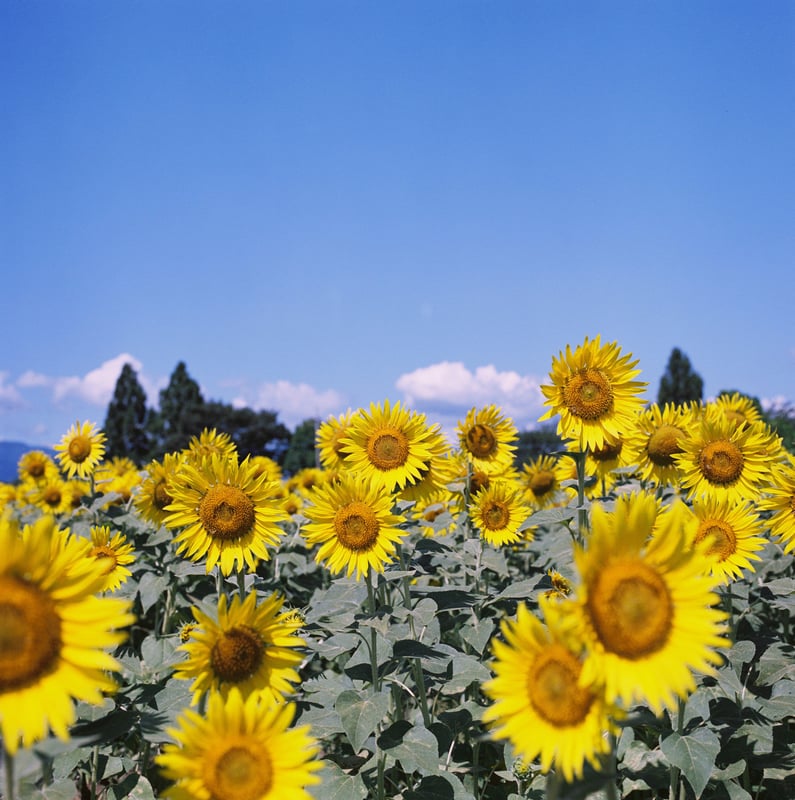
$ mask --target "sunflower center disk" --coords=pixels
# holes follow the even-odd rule
[[[28,467],[28,474],[32,477],[37,478],[43,476],[45,472],[45,467],[44,463],[40,462],[36,462]]]
[[[168,493],[166,481],[160,480],[154,487],[152,495],[154,506],[162,511],[173,502],[173,497]]]
[[[115,569],[118,563],[117,555],[110,547],[104,546],[99,546],[92,549],[92,554],[97,561],[102,570],[103,574],[107,575]]]
[[[553,473],[546,470],[542,470],[535,474],[529,482],[530,488],[535,497],[541,497],[549,492],[553,488],[555,481],[555,477]]]
[[[378,431],[367,440],[367,452],[369,461],[373,466],[382,471],[387,471],[401,467],[406,463],[409,453],[409,440],[401,430],[391,427],[386,427]]]
[[[659,427],[649,438],[647,446],[648,457],[653,464],[662,467],[672,466],[674,462],[673,455],[682,451],[678,441],[684,436],[684,432],[676,426],[666,424]]]
[[[225,749],[216,756],[211,755],[205,767],[205,783],[211,794],[213,800],[258,800],[268,793],[273,784],[273,770],[269,754],[255,741],[248,741]]]
[[[264,655],[264,645],[261,638],[256,631],[247,626],[238,626],[225,631],[212,647],[210,660],[213,672],[222,682],[237,683],[245,680],[252,676],[261,665]]]
[[[467,447],[472,454],[477,458],[485,459],[491,456],[497,450],[498,444],[496,436],[490,427],[479,423],[471,426],[466,433],[466,441]]]
[[[600,447],[594,447],[591,451],[591,455],[593,459],[599,462],[607,462],[617,459],[620,455],[622,449],[623,443],[619,441],[613,444],[607,443]]]
[[[584,368],[574,375],[567,381],[563,389],[563,401],[572,415],[588,420],[598,419],[610,411],[613,405],[613,393],[610,383],[598,369]]]
[[[379,531],[379,523],[372,509],[364,503],[358,501],[354,501],[336,511],[334,522],[334,526],[338,540],[342,546],[353,551],[367,551],[376,543]]]
[[[32,684],[49,672],[57,660],[61,650],[61,621],[49,596],[33,586],[14,577],[0,577],[0,693],[19,689]]]
[[[668,639],[673,624],[673,607],[669,591],[662,577],[650,566],[642,562],[630,563],[623,562],[607,566],[598,576],[589,594],[588,607],[595,631],[605,649],[627,659],[639,659],[652,654],[664,646]]]
[[[723,520],[707,520],[701,524],[695,538],[696,543],[709,537],[710,543],[706,555],[716,556],[719,561],[723,561],[736,552],[737,541],[733,528]]]
[[[540,716],[551,725],[558,727],[576,726],[586,718],[594,698],[590,691],[578,685],[578,679],[581,669],[581,662],[562,645],[553,644],[537,657],[528,674],[527,689],[531,705]]]
[[[81,463],[87,459],[91,452],[91,440],[86,435],[77,435],[70,440],[68,447],[68,452],[71,460],[76,463]]]
[[[724,485],[733,483],[741,476],[744,463],[743,453],[733,442],[726,440],[719,441],[709,442],[701,451],[699,455],[699,466],[702,473],[710,483]]]
[[[253,501],[238,487],[223,485],[217,485],[209,488],[201,501],[199,508],[199,517],[203,525],[211,536],[225,540],[233,540],[243,537],[253,528],[255,521],[255,507]]]
[[[62,492],[56,487],[48,487],[43,494],[43,502],[49,506],[56,507],[62,502]]]
[[[490,530],[502,530],[507,526],[510,520],[510,514],[509,510],[504,503],[493,500],[484,505],[482,512],[482,517],[486,528]]]

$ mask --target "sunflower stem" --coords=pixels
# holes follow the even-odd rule
[[[578,537],[579,543],[582,543],[588,524],[587,512],[585,508],[585,473],[586,451],[571,453],[575,461],[577,474],[578,508]]]
[[[377,632],[375,626],[370,626],[370,635],[371,639],[370,654],[372,682],[374,692],[380,692],[380,683],[378,670],[377,651]],[[372,567],[368,567],[366,581],[367,585],[369,609],[372,617],[375,618],[377,611],[377,606],[373,582],[373,572]]]
[[[242,569],[237,569],[237,581],[238,591],[241,601],[245,598],[246,593],[245,586],[245,576]]]
[[[428,707],[427,692],[422,666],[420,658],[412,658],[412,667],[421,711],[425,727],[429,729],[431,722],[431,715]],[[409,577],[404,575],[402,579],[403,598],[405,607],[409,614],[409,626],[412,639],[418,641],[412,612],[412,606],[410,594],[410,584]],[[407,565],[403,551],[399,550],[399,555],[402,571],[406,570]]]
[[[3,750],[4,780],[4,792],[3,797],[7,800],[14,800],[14,756],[8,752],[4,745]]]
[[[672,764],[670,773],[669,796],[669,800],[677,800],[680,781],[680,768]],[[676,732],[681,736],[684,729],[685,703],[685,699],[679,696],[678,703],[676,725]]]
[[[91,800],[96,800],[98,793],[97,789],[99,770],[99,743],[92,748],[91,771],[89,791]]]

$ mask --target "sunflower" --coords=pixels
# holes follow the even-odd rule
[[[533,508],[540,509],[554,505],[560,496],[560,481],[566,477],[561,472],[558,458],[552,455],[542,454],[523,465],[520,481],[524,489],[524,497]]]
[[[409,511],[410,517],[418,526],[421,534],[425,537],[446,535],[453,532],[457,527],[457,521],[454,515],[457,511],[458,500],[449,489],[441,489],[434,493],[429,494],[416,501]]]
[[[518,438],[518,432],[512,420],[504,415],[496,405],[492,404],[479,409],[473,408],[469,410],[464,420],[458,422],[456,433],[461,451],[472,464],[474,468],[489,473],[500,473],[513,464],[515,447],[514,443]]]
[[[33,525],[22,530],[11,520],[0,519],[0,731],[6,752],[13,755],[20,745],[27,747],[47,736],[50,729],[61,739],[69,739],[69,727],[75,720],[74,700],[100,705],[105,692],[113,692],[117,687],[107,674],[121,667],[107,651],[123,641],[127,636],[118,630],[134,622],[129,601],[96,596],[104,580],[95,563],[84,558],[84,548],[80,546],[53,547],[51,543],[52,517],[42,517]]]
[[[738,392],[720,394],[716,399],[709,404],[721,410],[726,417],[736,425],[740,427],[763,421],[762,413],[753,399]]]
[[[31,504],[50,514],[62,514],[72,510],[72,497],[65,482],[55,473],[26,491],[26,500]]]
[[[255,570],[259,559],[270,560],[268,546],[277,544],[282,534],[278,522],[286,518],[265,475],[255,478],[248,458],[238,464],[237,459],[216,454],[197,463],[185,463],[169,483],[168,489],[174,500],[166,509],[169,513],[164,523],[171,528],[184,528],[174,537],[179,553],[184,553],[192,562],[207,558],[206,571],[210,571],[218,563],[222,573],[227,576],[235,569],[242,570],[245,563],[251,572]]]
[[[681,478],[680,468],[675,461],[675,456],[682,451],[682,441],[687,437],[688,432],[696,417],[692,406],[684,405],[665,404],[662,409],[654,402],[636,416],[636,425],[630,435],[633,445],[638,452],[639,477],[642,481],[652,483],[659,486],[676,486]]]
[[[343,440],[347,435],[353,416],[353,410],[350,409],[336,417],[332,415],[318,425],[315,439],[319,460],[323,467],[332,470],[344,470],[347,466],[347,456],[344,450]]]
[[[132,574],[126,566],[134,562],[133,545],[128,543],[125,536],[119,532],[111,533],[110,526],[92,526],[90,530],[92,545],[87,555],[97,561],[106,580],[100,590],[113,592],[123,584]]]
[[[405,518],[392,513],[394,498],[383,486],[351,473],[344,473],[338,483],[322,485],[312,492],[309,505],[302,511],[309,520],[300,530],[309,545],[320,544],[315,561],[325,563],[332,573],[346,572],[349,578],[355,571],[357,580],[371,569],[383,573],[384,565],[392,561],[397,545],[405,534],[397,526],[405,522]]]
[[[156,760],[165,777],[174,783],[164,791],[164,797],[174,800],[312,800],[305,787],[319,783],[321,779],[314,773],[322,767],[317,741],[311,736],[309,726],[289,728],[297,711],[294,703],[271,703],[254,693],[245,698],[234,688],[225,696],[214,693],[210,695],[206,715],[201,715],[188,708],[177,718],[177,726],[167,730],[177,743],[166,743]]]
[[[514,483],[496,482],[487,488],[480,491],[473,496],[469,505],[469,512],[473,523],[480,532],[481,538],[496,547],[517,542],[525,536],[519,529],[523,522],[530,516],[532,509],[524,502],[521,491]]]
[[[727,646],[725,613],[711,606],[719,600],[713,589],[716,579],[705,574],[703,552],[691,546],[696,520],[681,500],[661,513],[655,496],[640,492],[623,498],[610,514],[597,503],[593,505],[587,549],[575,546],[574,559],[581,579],[570,607],[581,637],[588,646],[582,678],[584,685],[604,682],[607,696],[628,703],[645,702],[657,715],[696,688],[692,671],[714,672],[713,666],[722,660],[714,649]]]
[[[305,467],[300,469],[286,481],[285,485],[288,491],[298,492],[300,494],[307,495],[316,486],[325,482],[326,478],[326,473],[318,467]]]
[[[223,458],[232,458],[237,457],[237,447],[229,434],[212,429],[204,428],[200,434],[191,438],[187,447],[182,452],[183,457],[188,461],[199,463],[205,458],[217,455]]]
[[[243,600],[236,594],[227,607],[227,596],[219,595],[216,618],[194,607],[193,612],[196,624],[187,642],[180,647],[189,657],[176,668],[175,678],[192,680],[193,704],[206,693],[220,692],[225,697],[234,686],[245,696],[256,692],[276,702],[294,691],[291,684],[300,681],[296,668],[304,658],[298,649],[306,643],[294,633],[302,627],[302,621],[291,611],[282,611],[283,599],[275,593],[259,604],[256,592],[251,592]]]
[[[578,653],[580,648],[572,644],[549,605],[543,605],[549,620],[546,626],[529,611],[526,604],[520,603],[515,620],[506,619],[501,622],[501,631],[505,641],[494,638],[491,648],[496,659],[490,664],[495,676],[483,684],[483,692],[493,703],[483,712],[483,720],[490,728],[492,737],[509,740],[517,755],[526,763],[540,756],[542,773],[555,767],[570,782],[582,776],[586,761],[599,770],[602,757],[610,752],[610,739],[605,733],[618,734],[618,727],[614,720],[621,718],[621,711],[607,700],[599,688],[582,683],[583,664]]]
[[[691,498],[701,493],[719,498],[726,497],[732,501],[755,500],[772,478],[772,465],[780,453],[780,440],[762,423],[739,426],[715,406],[707,406],[687,437],[680,440],[681,452],[674,455],[674,460],[681,471],[681,485]]]
[[[253,473],[255,477],[265,474],[267,479],[277,485],[282,481],[282,473],[281,466],[274,460],[268,456],[260,455],[250,456],[250,463],[254,469]]]
[[[795,551],[795,457],[789,455],[773,472],[771,484],[765,489],[765,495],[757,503],[757,510],[772,512],[768,522],[770,533],[777,538],[786,553],[791,553]]]
[[[599,335],[592,340],[587,339],[572,352],[570,345],[553,360],[550,378],[553,384],[540,386],[550,409],[540,417],[539,422],[560,414],[556,432],[562,439],[574,439],[579,449],[603,447],[605,443],[614,441],[632,427],[636,412],[642,408],[644,402],[640,395],[648,384],[634,380],[640,371],[634,369],[638,361],[631,361],[631,354],[623,355],[616,342],[602,346]]]
[[[726,583],[742,576],[743,569],[754,570],[751,561],[761,561],[759,553],[767,544],[767,540],[761,536],[763,525],[759,517],[747,503],[737,504],[731,503],[727,498],[719,499],[712,497],[694,499],[692,509],[700,524],[694,536],[694,544],[706,540],[708,544],[706,552],[710,573]]]
[[[96,428],[95,424],[91,422],[81,423],[77,421],[62,438],[60,443],[55,445],[55,449],[60,465],[70,479],[76,475],[81,478],[87,478],[92,475],[97,465],[101,462],[105,452],[105,434]]]
[[[449,451],[442,454],[436,454],[429,459],[421,470],[421,478],[413,484],[408,484],[398,493],[400,500],[419,502],[443,492],[447,491],[447,486],[456,480],[458,470],[456,460],[452,458]]]
[[[387,491],[404,488],[406,483],[418,483],[429,460],[444,449],[444,443],[437,424],[429,427],[425,415],[410,411],[397,402],[392,406],[387,399],[382,406],[371,403],[369,412],[361,408],[352,418],[346,436],[341,439],[341,446],[347,471],[355,472],[384,486]]]
[[[38,483],[53,475],[58,473],[58,468],[54,460],[46,453],[40,450],[31,450],[22,455],[18,462],[18,474],[20,482],[30,481],[34,483]]]
[[[146,469],[146,475],[138,487],[134,497],[134,504],[137,511],[143,519],[158,526],[164,524],[169,514],[166,509],[173,501],[169,488],[170,482],[174,480],[177,471],[183,463],[181,455],[172,453],[164,455],[162,462],[155,460],[149,463]]]
[[[17,486],[13,484],[0,482],[0,510],[6,506],[16,502],[18,498]]]

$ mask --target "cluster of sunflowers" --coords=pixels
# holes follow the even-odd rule
[[[112,690],[117,661],[107,651],[124,640],[123,629],[131,623],[130,602],[109,596],[129,577],[134,547],[108,525],[92,525],[86,538],[57,525],[92,509],[124,504],[150,525],[170,530],[176,552],[218,576],[216,607],[193,607],[193,622],[185,626],[176,678],[192,681],[193,708],[185,711],[157,759],[174,798],[309,798],[306,788],[318,783],[320,745],[307,726],[291,726],[297,710],[290,700],[306,657],[302,617],[279,592],[264,596],[256,591],[256,571],[276,555],[290,523],[318,562],[334,575],[366,581],[371,598],[374,580],[409,547],[412,530],[431,537],[466,526],[482,546],[518,548],[531,542],[544,510],[576,504],[577,524],[571,526],[574,577],[551,575],[553,589],[538,598],[540,612],[521,602],[492,642],[491,678],[481,688],[488,705],[482,717],[493,739],[509,741],[520,761],[571,780],[581,777],[587,764],[602,769],[628,712],[639,703],[659,714],[675,710],[696,686],[696,675],[713,673],[731,639],[730,622],[717,588],[744,574],[772,538],[788,553],[795,550],[795,463],[746,397],[732,394],[706,404],[646,406],[636,361],[597,337],[554,357],[542,420],[556,417],[565,449],[514,467],[518,429],[495,405],[471,409],[456,427],[454,445],[422,414],[388,401],[327,419],[316,428],[318,465],[284,479],[278,463],[264,456],[240,458],[229,436],[210,429],[141,471],[125,459],[104,460],[104,435],[89,423],[77,423],[56,447],[58,463],[39,450],[21,458],[19,484],[3,486],[0,539],[0,729],[7,756],[53,732],[68,738],[76,700],[95,703]],[[237,577],[237,592],[228,595],[225,578]]]

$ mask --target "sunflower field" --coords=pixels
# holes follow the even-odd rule
[[[317,465],[287,477],[267,456],[240,457],[226,433],[208,428],[186,448],[140,468],[126,459],[105,457],[104,433],[91,422],[77,422],[56,446],[56,457],[32,450],[19,460],[19,480],[0,486],[0,723],[4,799],[100,800],[171,798],[178,800],[498,800],[586,798],[764,800],[795,798],[795,460],[748,399],[738,394],[684,406],[648,404],[636,360],[597,336],[552,358],[542,419],[555,419],[564,448],[515,465],[516,426],[497,406],[474,407],[459,422],[451,441],[422,414],[389,400],[330,418],[316,428]]]

